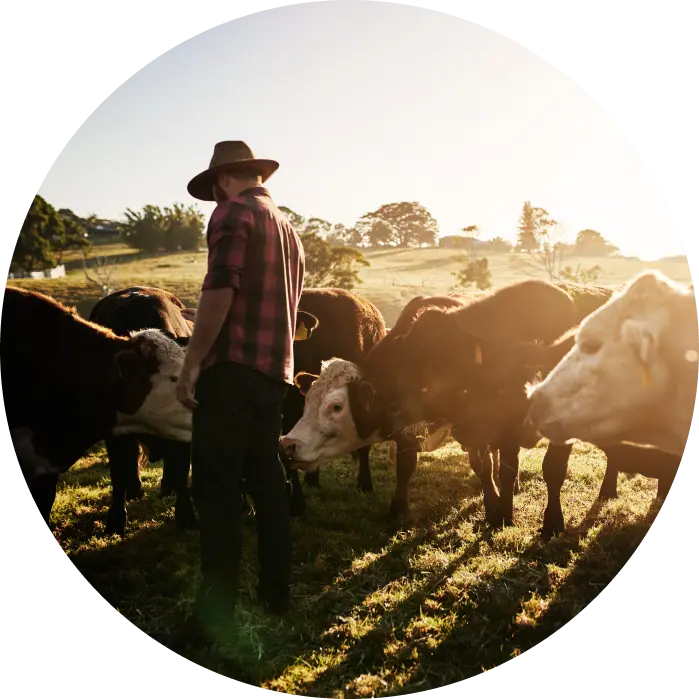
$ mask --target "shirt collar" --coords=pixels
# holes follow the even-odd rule
[[[259,186],[253,186],[255,187],[250,187],[240,192],[238,196],[264,196],[269,197],[270,195],[269,191],[265,187]]]

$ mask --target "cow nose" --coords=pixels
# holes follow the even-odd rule
[[[297,442],[292,438],[285,436],[280,439],[280,448],[282,452],[285,456],[289,458],[293,457],[296,447]]]

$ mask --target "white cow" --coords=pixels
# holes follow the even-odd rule
[[[680,285],[657,272],[645,272],[636,277],[606,303],[582,322],[573,348],[550,373],[544,381],[530,389],[531,404],[529,418],[543,435],[555,442],[564,442],[574,438],[601,445],[623,442],[655,447],[682,455],[691,422],[696,393],[699,352],[699,335],[694,290]]]

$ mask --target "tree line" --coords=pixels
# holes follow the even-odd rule
[[[478,225],[464,226],[461,235],[439,237],[439,223],[420,202],[393,202],[366,213],[351,227],[316,217],[307,218],[287,207],[280,207],[302,239],[306,254],[307,286],[336,286],[350,289],[360,283],[359,272],[370,264],[361,250],[368,248],[395,247],[401,248],[442,246],[469,250],[472,264],[477,253],[501,253],[513,250],[536,253],[572,254],[578,256],[608,256],[618,250],[597,231],[588,228],[579,232],[573,245],[556,240],[557,223],[545,209],[532,206],[528,200],[523,207],[517,230],[517,239],[514,245],[501,237],[481,241]],[[204,241],[205,215],[196,207],[176,203],[169,207],[146,205],[139,210],[127,209],[121,221],[102,220],[93,214],[82,219],[69,209],[56,209],[40,196],[36,195],[22,226],[11,264],[10,272],[30,272],[60,265],[66,252],[74,249],[85,253],[92,243],[108,234],[136,250],[149,254],[161,252],[198,251]],[[463,283],[475,273],[482,283],[486,283],[487,264],[480,262],[472,265]]]

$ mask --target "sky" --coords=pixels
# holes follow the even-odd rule
[[[302,214],[350,226],[365,213],[393,201],[420,201],[438,221],[441,235],[458,234],[465,226],[478,225],[483,239],[498,236],[514,240],[523,202],[546,209],[560,224],[559,235],[571,241],[581,229],[595,228],[626,253],[650,260],[682,252],[682,243],[672,227],[669,209],[640,156],[612,119],[578,86],[550,64],[518,44],[478,25],[430,10],[388,3],[346,1],[303,4],[267,11],[232,21],[192,38],[159,57],[114,91],[92,114],[64,148],[38,192],[54,206],[106,218],[121,218],[126,208],[137,209],[147,204],[197,203],[186,191],[187,181],[207,167],[217,140],[245,140],[258,157],[279,160],[280,168],[267,184],[276,202]],[[198,202],[208,216],[214,204]]]

